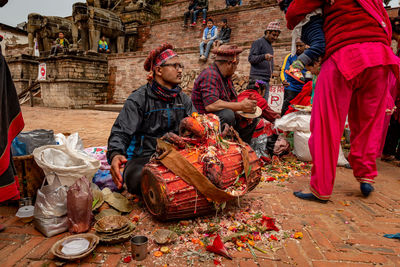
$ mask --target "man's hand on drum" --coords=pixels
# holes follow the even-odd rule
[[[119,189],[121,189],[123,185],[123,180],[122,176],[120,172],[124,164],[127,163],[127,159],[122,155],[117,155],[113,157],[111,164],[111,172],[112,178],[114,182]]]

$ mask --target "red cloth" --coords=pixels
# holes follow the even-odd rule
[[[391,23],[381,1],[377,0],[343,0],[337,1],[332,5],[326,4],[324,0],[294,0],[290,5],[286,14],[287,23],[288,29],[293,29],[305,16],[313,11],[317,8],[323,8],[324,18],[324,24],[323,28],[325,35],[326,45],[325,60],[333,53],[339,49],[350,44],[369,42],[380,42],[386,45],[390,46],[391,34]]]
[[[257,102],[257,106],[261,108],[262,110],[262,116],[266,119],[271,122],[274,122],[276,118],[280,118],[280,115],[272,110],[269,106],[267,100],[260,95],[257,91],[252,89],[250,89],[243,91],[238,97],[239,102],[247,98],[258,101]]]
[[[309,106],[311,105],[312,85],[312,81],[308,81],[303,87],[302,91],[291,101],[290,100],[290,104],[295,105]],[[285,114],[286,115],[293,112],[297,112],[296,111],[292,106],[289,106],[289,108]]]

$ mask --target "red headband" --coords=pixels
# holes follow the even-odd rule
[[[158,55],[154,62],[154,64],[153,68],[157,66],[160,66],[166,62],[167,60],[177,56],[177,54],[171,49],[167,49]]]

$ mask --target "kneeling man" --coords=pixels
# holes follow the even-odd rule
[[[234,127],[245,142],[250,142],[252,134],[256,125],[256,119],[250,123],[244,122],[235,113],[241,111],[245,113],[255,113],[257,108],[257,101],[253,100],[245,99],[240,102],[237,99],[237,94],[234,88],[231,78],[235,72],[239,63],[239,55],[243,50],[233,45],[222,45],[212,51],[216,55],[215,62],[203,71],[196,80],[192,92],[192,100],[195,107],[200,114],[209,113],[214,113],[219,117],[222,125],[226,123]]]
[[[157,139],[161,137],[168,132],[178,133],[180,121],[184,118],[191,115],[195,110],[192,104],[190,97],[184,94],[179,86],[181,82],[183,67],[178,56],[173,50],[172,45],[164,44],[150,53],[144,64],[145,70],[150,72],[147,84],[134,91],[128,98],[125,103],[111,130],[110,136],[108,140],[108,149],[107,156],[108,160],[111,164],[111,172],[114,182],[121,189],[125,180],[129,193],[140,194],[141,173],[144,165],[149,162],[151,155],[155,152]],[[127,151],[129,147],[134,152],[131,160],[127,161]],[[122,176],[120,170],[124,164],[126,165]]]

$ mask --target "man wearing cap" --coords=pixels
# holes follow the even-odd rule
[[[203,71],[196,80],[192,92],[192,100],[195,107],[200,114],[209,113],[214,113],[219,117],[222,125],[226,123],[231,126],[235,127],[244,141],[249,142],[255,127],[255,122],[242,128],[236,116],[235,112],[255,113],[257,109],[257,101],[253,100],[245,99],[240,102],[237,101],[237,95],[232,82],[231,77],[235,72],[239,63],[239,55],[243,50],[234,45],[222,45],[212,50],[213,53],[216,54],[215,62]]]
[[[249,55],[248,60],[251,64],[250,75],[250,79],[254,81],[257,80],[261,80],[267,83],[268,85],[266,92],[264,96],[266,100],[268,100],[269,90],[269,83],[273,70],[274,63],[273,58],[274,51],[273,53],[272,43],[276,41],[280,34],[280,27],[279,22],[270,22],[267,28],[264,33],[263,37],[253,42]]]
[[[140,188],[141,174],[143,167],[149,160],[151,156],[156,150],[156,140],[169,132],[178,133],[180,121],[184,118],[191,115],[195,110],[192,104],[190,97],[183,93],[179,85],[181,83],[183,66],[180,62],[178,55],[172,50],[174,48],[169,44],[165,44],[150,52],[144,64],[145,70],[150,72],[147,84],[134,91],[128,98],[125,103],[111,130],[110,136],[108,140],[108,147],[107,158],[111,166],[111,172],[114,183],[121,189],[125,180],[129,192],[137,194],[141,192]],[[128,160],[128,147],[132,154],[132,158]],[[125,163],[125,169],[121,177],[120,170]]]

